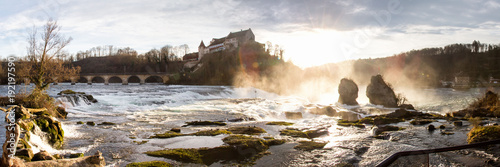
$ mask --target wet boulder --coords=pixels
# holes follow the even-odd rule
[[[358,87],[355,82],[349,79],[343,78],[340,83],[339,86],[338,90],[339,94],[339,98],[338,102],[342,104],[353,105],[357,105],[358,103],[356,100],[358,96],[358,91],[359,91]]]
[[[57,158],[54,158],[51,154],[46,151],[41,151],[37,153],[36,153],[31,160],[32,161],[39,161],[50,160],[54,160]]]
[[[385,107],[398,107],[397,100],[396,96],[392,88],[387,84],[386,84],[381,75],[371,76],[371,81],[367,88],[366,93],[367,97],[368,97],[371,104],[379,105],[383,105]]]
[[[430,124],[427,128],[428,131],[432,131],[436,130],[435,126],[431,124],[431,126]]]

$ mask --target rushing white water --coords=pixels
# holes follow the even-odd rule
[[[430,147],[425,138],[429,137],[422,127],[413,128],[407,123],[401,126],[408,126],[408,131],[401,132],[402,136],[412,133],[422,133],[418,141],[406,141],[392,146],[388,140],[375,141],[368,137],[372,135],[369,127],[364,129],[336,126],[336,118],[307,113],[309,109],[326,104],[335,104],[337,99],[329,95],[319,96],[313,100],[307,99],[297,96],[282,96],[253,88],[236,88],[225,86],[177,86],[155,85],[77,85],[61,84],[50,87],[49,95],[56,97],[58,92],[68,89],[93,95],[99,102],[91,105],[80,97],[76,98],[57,98],[67,107],[68,115],[67,120],[61,120],[65,134],[65,143],[63,150],[48,149],[43,140],[35,135],[31,142],[38,149],[44,149],[52,153],[82,152],[89,156],[98,151],[102,151],[109,166],[124,166],[131,162],[156,160],[171,161],[163,158],[156,158],[147,156],[142,152],[171,148],[188,148],[215,147],[223,144],[222,139],[224,135],[209,137],[186,136],[167,139],[149,139],[154,133],[162,133],[176,127],[181,127],[185,122],[198,120],[223,121],[238,118],[252,118],[257,121],[250,121],[231,123],[227,126],[241,126],[252,125],[262,127],[269,133],[262,135],[280,138],[279,130],[285,127],[264,125],[265,121],[284,120],[295,123],[294,128],[328,128],[329,134],[315,140],[328,142],[324,150],[318,150],[302,153],[295,151],[292,159],[285,165],[294,166],[300,166],[311,164],[307,159],[316,159],[315,164],[329,166],[345,160],[356,162],[363,166],[370,166],[379,161],[391,152],[417,148],[425,148]],[[423,89],[419,90],[408,90],[407,98],[421,111],[443,113],[461,109],[475,98],[482,95],[484,89],[472,89],[466,92],[460,92],[449,89]],[[386,113],[395,110],[364,103],[364,92],[360,92],[361,105],[356,107],[341,105],[332,106],[338,111],[355,112],[361,116]],[[284,112],[299,112],[303,113],[303,119],[293,120],[287,120]],[[182,127],[182,133],[190,133],[205,129],[212,129],[216,127]],[[98,124],[104,122],[111,122],[117,125],[100,125],[94,126],[75,124],[79,121],[86,122],[92,121]],[[288,161],[288,159],[277,152],[272,155],[279,161]],[[355,152],[365,148],[378,148],[367,151],[364,155]],[[265,166],[275,163],[267,162],[264,157],[260,165]],[[145,141],[144,145],[135,143]],[[460,141],[452,142],[460,144]]]

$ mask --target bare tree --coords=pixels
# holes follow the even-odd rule
[[[24,62],[22,62],[23,66],[19,72],[19,76],[29,78],[31,82],[35,84],[35,88],[32,93],[41,93],[48,88],[48,85],[54,81],[68,79],[72,76],[76,76],[80,71],[79,67],[75,68],[66,66],[62,60],[57,58],[57,56],[62,55],[62,49],[68,45],[73,38],[65,38],[63,35],[59,34],[60,28],[55,21],[49,19],[43,28],[43,32],[39,37],[35,27],[27,39],[29,44],[27,48],[28,54]]]

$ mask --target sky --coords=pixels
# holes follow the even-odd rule
[[[481,43],[500,44],[500,1],[488,0],[317,0],[193,0],[186,1],[176,0],[123,0],[119,1],[99,0],[0,0],[0,57],[4,58],[10,55],[21,56],[26,55],[27,37],[33,27],[41,27],[50,18],[55,19],[62,28],[60,32],[65,36],[74,38],[65,50],[73,54],[96,46],[111,45],[118,47],[131,47],[140,53],[144,53],[154,48],[158,49],[166,45],[176,45],[188,44],[191,52],[196,52],[201,40],[208,44],[211,39],[223,37],[230,33],[251,28],[256,37],[256,41],[263,43],[270,42],[284,48],[284,58],[303,68],[329,63],[355,59],[384,57],[407,51],[429,47],[440,47],[455,43],[470,43],[478,39]]]

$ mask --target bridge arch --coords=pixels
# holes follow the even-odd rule
[[[137,76],[133,75],[131,76],[129,76],[127,80],[127,83],[141,83],[141,79]]]
[[[79,83],[88,83],[88,82],[87,78],[83,77],[81,77],[76,81]]]
[[[123,83],[123,81],[120,77],[116,76],[113,76],[108,79],[108,83]]]
[[[162,78],[159,76],[150,76],[145,79],[145,83],[162,83],[164,82]]]
[[[106,80],[102,77],[100,76],[94,76],[91,81],[91,83],[105,83]]]

